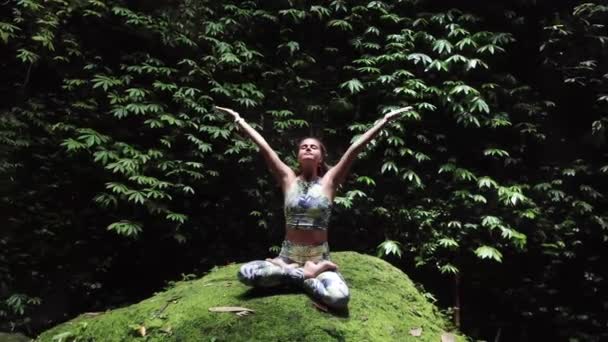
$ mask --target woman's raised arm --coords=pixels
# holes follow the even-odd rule
[[[333,189],[336,189],[346,178],[353,162],[364,147],[370,141],[377,135],[385,124],[399,117],[399,113],[413,109],[409,106],[389,112],[370,129],[351,145],[341,158],[338,163],[329,170],[323,177],[324,181],[332,185]]]
[[[296,176],[292,169],[287,166],[284,162],[282,162],[278,155],[270,146],[265,139],[236,112],[228,108],[215,106],[215,108],[232,116],[237,126],[242,128],[250,137],[259,148],[266,162],[269,169],[281,186],[284,191],[289,184],[290,184],[292,179],[296,177]]]

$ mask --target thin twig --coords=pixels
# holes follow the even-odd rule
[[[24,90],[26,86],[29,81],[31,72],[32,64],[34,63],[30,63],[28,68],[24,82],[22,86],[23,91]]]
[[[156,312],[153,316],[153,318],[155,318],[159,316],[163,313],[170,304],[180,298],[182,297],[173,297],[166,302],[161,309]]]

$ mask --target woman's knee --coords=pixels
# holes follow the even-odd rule
[[[252,281],[253,277],[250,271],[246,266],[247,266],[247,264],[243,264],[239,269],[237,273],[237,279],[242,283],[246,285],[250,286],[254,285]]]
[[[333,309],[343,309],[347,307],[350,299],[349,293],[344,291],[327,289],[325,293],[319,296],[312,296],[314,297],[325,305]]]
[[[336,309],[343,309],[347,307],[350,299],[350,297],[348,293],[345,294],[341,293],[340,294],[329,297],[326,304],[330,307]]]
[[[255,260],[244,264],[240,267],[237,273],[237,277],[239,281],[246,285],[254,286],[256,277],[259,277],[260,270],[261,270],[265,267],[267,262],[259,260]]]
[[[270,287],[278,285],[282,282],[282,278],[284,275],[282,268],[268,261],[262,260],[256,260],[242,265],[237,273],[237,278],[245,285],[257,287]]]
[[[333,308],[340,309],[344,308],[347,306],[350,299],[350,295],[349,290],[345,283],[340,284],[336,284],[328,286],[328,295],[326,299],[327,305]]]
[[[336,309],[342,309],[346,307],[350,299],[349,289],[341,276],[335,272],[327,271],[329,272],[324,272],[315,278],[306,280],[306,284],[309,291],[316,298],[329,307]]]

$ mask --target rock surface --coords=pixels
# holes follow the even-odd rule
[[[198,280],[178,282],[171,288],[139,303],[126,307],[97,314],[84,314],[70,321],[57,326],[41,334],[36,340],[52,342],[63,341],[308,341],[466,341],[461,334],[448,335],[448,321],[438,311],[415,287],[411,280],[401,271],[381,259],[353,252],[334,252],[331,259],[340,266],[340,270],[351,290],[351,298],[347,312],[325,312],[314,305],[310,298],[299,289],[254,290],[238,282],[235,276],[240,264],[235,264],[216,268]],[[237,312],[216,312],[208,309],[219,307],[241,307],[254,310],[245,314]]]

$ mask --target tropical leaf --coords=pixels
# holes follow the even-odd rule
[[[446,264],[441,266],[440,265],[439,269],[442,274],[457,274],[460,272],[458,268],[455,266],[451,264]]]
[[[383,242],[377,247],[378,251],[378,257],[392,255],[390,254],[400,257],[402,256],[402,250],[401,245],[398,241],[390,240],[386,240]]]
[[[442,238],[438,240],[438,244],[443,247],[447,248],[452,247],[457,247],[459,246],[458,242],[451,238]]]
[[[479,258],[484,259],[489,259],[494,260],[498,262],[502,262],[502,254],[496,249],[492,247],[488,246],[482,246],[477,248],[474,252]]]
[[[328,22],[327,26],[330,27],[335,27],[340,29],[344,31],[352,31],[353,28],[352,27],[350,23],[344,20],[336,19]]]
[[[435,51],[439,53],[440,54],[447,53],[451,53],[453,46],[448,40],[444,39],[438,39],[434,42],[433,47],[433,51]]]
[[[106,229],[111,230],[121,235],[128,237],[137,237],[142,231],[142,226],[137,223],[131,221],[124,220],[112,223]]]
[[[501,157],[509,157],[509,153],[507,151],[500,149],[493,148],[489,148],[489,149],[484,150],[483,154],[486,156]]]
[[[498,186],[498,184],[492,178],[488,177],[480,177],[478,180],[478,187],[481,189],[485,187],[489,188],[497,188]]]
[[[433,61],[432,58],[425,54],[421,53],[412,53],[407,56],[407,59],[410,60],[414,61],[414,64],[418,64],[420,62],[422,66],[426,66],[430,65]]]
[[[471,101],[471,111],[476,112],[474,111],[489,113],[490,111],[488,104],[480,97],[479,96],[475,96]]]
[[[392,171],[391,170],[396,174],[400,171],[398,171],[398,168],[394,162],[390,161],[388,161],[383,164],[381,168],[381,173],[383,173],[383,174],[388,171]]]
[[[343,89],[345,88],[349,90],[351,94],[355,94],[358,93],[364,89],[364,87],[362,83],[357,79],[353,79],[343,83],[338,86]]]

